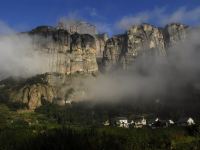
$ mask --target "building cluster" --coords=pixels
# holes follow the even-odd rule
[[[176,122],[171,119],[167,120],[162,120],[158,118],[150,120],[145,119],[145,117],[141,116],[143,117],[139,117],[133,120],[129,120],[125,117],[117,117],[113,119],[110,121],[108,120],[103,123],[105,127],[106,126],[111,126],[125,128],[138,128],[149,127],[153,129],[160,128],[166,128],[172,126],[188,126],[195,125],[195,123],[194,119],[190,117],[188,118],[182,118],[177,121]]]

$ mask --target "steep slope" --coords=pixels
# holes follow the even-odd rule
[[[48,72],[54,72],[66,74],[72,74],[77,72],[81,72],[90,73],[98,71],[98,68],[96,60],[96,42],[94,37],[88,34],[79,34],[77,33],[71,34],[66,30],[56,29],[52,27],[42,26],[31,31],[30,34],[33,39],[33,43],[35,50],[40,51],[42,56],[43,54],[47,59],[48,57],[48,62],[44,62],[48,67]]]
[[[12,102],[19,102],[27,105],[28,109],[34,109],[47,102],[61,105],[65,105],[67,101],[74,101],[83,99],[86,91],[82,81],[82,77],[87,74],[89,78],[93,77],[92,74],[98,72],[100,68],[105,71],[109,71],[118,68],[128,69],[130,64],[134,63],[136,59],[143,55],[164,57],[168,55],[168,48],[173,45],[187,36],[188,27],[181,24],[172,24],[168,25],[164,28],[158,28],[148,24],[144,24],[140,25],[134,25],[124,34],[113,36],[110,40],[106,34],[93,36],[88,34],[77,34],[79,33],[70,34],[67,30],[59,29],[47,26],[42,26],[32,30],[29,34],[33,40],[34,49],[40,52],[44,57],[48,58],[48,61],[41,65],[49,66],[47,68],[46,74],[36,76],[13,84],[15,81],[6,82],[4,81],[0,83],[0,96],[1,100],[8,100]]]
[[[167,49],[171,46],[182,40],[186,37],[187,33],[187,29],[188,27],[182,24],[177,24],[173,23],[173,24],[168,25],[164,28],[158,28],[148,24],[136,25],[132,26],[125,34],[115,36],[109,39],[106,43],[103,58],[104,70],[109,70],[118,67],[125,69],[129,68],[129,64],[132,64],[137,57],[142,55],[163,56],[167,56]]]

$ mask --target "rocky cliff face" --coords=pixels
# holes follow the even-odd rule
[[[96,45],[97,49],[96,56],[97,58],[101,58],[102,60],[103,55],[103,51],[104,51],[107,40],[109,39],[107,34],[99,34],[95,36],[96,38]]]
[[[165,38],[166,46],[164,47],[171,46],[172,46],[178,42],[184,40],[186,38],[187,32],[189,30],[187,30],[189,27],[185,25],[181,24],[177,24],[173,23],[174,24],[167,25],[164,30],[165,32],[165,36],[164,34]]]
[[[131,27],[127,33],[128,43],[127,41],[128,49],[128,53],[132,53],[135,56],[137,56],[143,53],[148,53],[161,56],[165,56],[166,54],[164,44],[164,38],[162,32],[157,28],[151,25],[145,24],[138,26],[133,26],[132,29]]]
[[[142,55],[167,56],[167,49],[186,37],[188,27],[181,24],[172,24],[168,25],[164,28],[159,28],[146,24],[134,25],[124,34],[113,36],[110,40],[106,34],[99,35],[79,34],[77,33],[71,34],[66,30],[53,28],[53,27],[42,26],[35,29],[29,33],[33,40],[34,49],[49,60],[40,65],[45,65],[48,73],[34,77],[19,83],[11,84],[0,82],[0,99],[8,99],[12,102],[19,102],[27,105],[28,109],[34,109],[47,102],[54,103],[61,105],[65,105],[67,101],[73,101],[83,99],[86,91],[80,76],[76,77],[76,73],[89,74],[97,72],[99,68],[105,71],[109,71],[113,69],[120,68],[127,69],[130,64],[134,63],[135,59],[140,57]]]
[[[44,57],[48,58],[48,62],[44,62],[48,67],[46,71],[44,72],[55,72],[65,74],[72,74],[77,72],[81,72],[90,73],[98,71],[98,66],[96,60],[96,51],[97,51],[95,38],[92,36],[88,34],[79,34],[77,33],[71,34],[66,30],[56,29],[52,27],[48,27],[44,26],[45,27],[39,27],[31,31],[30,34],[33,39],[33,41],[34,49],[41,52],[41,55],[44,55]]]
[[[187,31],[187,26],[180,24],[172,24],[168,25],[164,28],[158,28],[148,24],[144,24],[140,25],[135,25],[130,28],[125,34],[112,37],[106,43],[105,49],[103,57],[104,70],[109,70],[118,67],[126,69],[128,68],[129,64],[132,64],[137,57],[143,55],[165,56],[167,55],[167,48],[175,44],[179,41],[184,39],[186,37]]]
[[[22,87],[18,89],[11,89],[12,93],[11,91],[9,98],[10,100],[11,98],[12,102],[19,102],[27,105],[27,108],[33,110],[40,106],[46,102],[52,103],[55,97],[56,93],[54,87],[51,86],[47,84],[40,83],[36,83],[36,84],[29,85],[25,85]]]
[[[35,29],[28,33],[32,39],[33,45],[34,50],[38,52],[42,56],[44,56],[40,58],[48,58],[40,65],[44,66],[45,70],[40,74],[45,73],[42,75],[38,75],[24,81],[21,81],[15,85],[11,84],[6,84],[0,83],[0,100],[4,99],[8,100],[12,102],[19,102],[27,105],[28,108],[33,110],[41,105],[46,102],[59,104],[60,105],[64,105],[68,100],[72,101],[79,100],[79,96],[83,98],[84,92],[82,88],[80,83],[76,83],[81,79],[77,78],[73,78],[70,76],[75,76],[78,74],[87,74],[89,75],[98,72],[98,67],[96,58],[98,49],[97,46],[102,45],[104,38],[99,36],[98,38],[88,34],[77,34],[79,33],[70,34],[67,30],[57,29],[53,27],[42,26]],[[98,45],[97,41],[101,41],[99,45]]]
[[[114,67],[118,67],[115,65],[123,65],[123,63],[126,63],[124,58],[124,57],[127,52],[127,36],[125,35],[119,35],[115,36],[111,38],[106,42],[105,49],[103,53],[103,61],[104,69],[109,70]]]
[[[85,34],[96,35],[98,33],[96,28],[97,27],[89,23],[84,21],[72,20],[65,20],[63,17],[63,20],[62,18],[58,24],[57,29],[63,29],[68,31],[73,34],[74,33]]]
[[[84,81],[88,79],[94,78],[95,77],[89,74],[78,74],[68,75],[53,73],[51,74],[47,73],[45,74],[39,75],[32,77],[28,79],[8,79],[1,81],[0,82],[0,101],[4,100],[9,102],[22,104],[31,110],[34,110],[42,105],[49,103],[52,103],[63,106],[72,102],[76,101],[83,101],[86,96],[87,89],[85,88]]]
[[[14,79],[10,78],[2,81],[0,81],[0,85],[3,86],[0,88],[1,94],[0,92],[1,101],[4,100],[8,101],[9,100],[11,102],[23,104],[27,106],[27,108],[32,109],[32,110],[40,106],[46,102],[53,102],[53,100],[56,96],[56,88],[49,84],[45,73],[44,75],[40,75],[27,79]]]

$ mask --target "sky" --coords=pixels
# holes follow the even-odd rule
[[[178,21],[189,24],[194,25],[199,24],[200,16],[200,0],[0,0],[0,20],[11,27],[17,31],[26,31],[40,25],[50,25],[55,26],[60,18],[64,17],[69,18],[73,18],[87,21],[95,24],[100,32],[107,32],[113,34],[124,30],[129,27],[130,24],[145,22],[159,26],[162,26],[170,21],[173,22]],[[159,20],[167,20],[164,22],[159,22]]]

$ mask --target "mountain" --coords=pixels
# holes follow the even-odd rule
[[[125,34],[117,35],[111,38],[106,42],[105,49],[103,56],[103,60],[104,68],[105,70],[109,70],[113,68],[120,67],[125,69],[128,68],[129,64],[132,64],[137,57],[143,55],[144,55],[167,56],[168,50],[167,52],[168,47],[169,47],[184,39],[186,36],[188,28],[188,26],[181,24],[175,23],[167,25],[165,28],[159,28],[148,24],[136,25],[132,26]]]
[[[173,45],[182,40],[186,37],[189,27],[183,24],[173,23],[163,28],[159,28],[148,24],[134,25],[128,31],[123,34],[114,36],[110,38],[105,34],[100,34],[92,35],[88,34],[72,33],[64,29],[47,26],[40,26],[25,34],[29,34],[32,40],[35,51],[39,51],[41,55],[48,59],[48,61],[44,61],[43,65],[47,66],[44,74],[35,76],[27,79],[17,79],[18,82],[12,81],[16,79],[7,79],[0,82],[0,92],[1,90],[0,98],[7,101],[21,103],[25,104],[30,109],[35,109],[45,103],[55,103],[60,105],[64,105],[69,101],[77,101],[83,99],[87,90],[84,86],[83,79],[91,78],[95,78],[96,74],[101,71],[106,72],[117,68],[128,69],[130,64],[134,64],[135,59],[142,55],[147,55],[160,56],[164,57],[168,55],[168,48]]]
[[[34,29],[29,33],[33,40],[33,44],[36,50],[41,52],[41,55],[43,55],[48,58],[48,61],[43,63],[47,63],[48,69],[47,73],[48,72],[54,72],[67,74],[71,74],[77,72],[94,72],[98,71],[98,67],[96,61],[96,50],[95,39],[92,35],[86,34],[77,34],[79,33],[70,34],[67,30],[52,28],[54,27],[42,26],[35,29]]]
[[[96,34],[96,35],[88,33],[89,34],[81,34],[77,32],[72,33],[60,28],[56,28],[47,26],[41,26],[34,29],[29,33],[33,40],[33,44],[36,50],[42,52],[43,55],[48,58],[48,62],[46,62],[48,67],[48,72],[54,72],[68,74],[72,74],[78,72],[83,72],[87,73],[96,72],[101,68],[104,70],[108,70],[112,68],[120,67],[126,69],[130,63],[131,65],[138,56],[143,55],[167,56],[168,51],[167,50],[170,46],[174,45],[185,38],[188,31],[189,27],[182,24],[174,23],[170,24],[163,28],[159,28],[148,24],[137,25],[133,25],[128,31],[123,34],[114,36],[110,38],[105,34]]]

